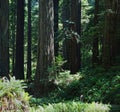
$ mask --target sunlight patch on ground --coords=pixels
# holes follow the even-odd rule
[[[71,83],[73,81],[78,80],[83,77],[82,76],[80,73],[79,73],[72,75],[71,76],[70,71],[63,71],[65,72],[61,72],[57,78],[58,79],[56,79],[59,85],[67,85]]]

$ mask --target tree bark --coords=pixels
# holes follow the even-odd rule
[[[99,39],[98,34],[96,30],[93,41],[93,45],[92,54],[93,52],[92,59],[92,63],[93,67],[99,64],[99,50],[98,45],[99,41],[98,43]],[[95,0],[95,4],[94,15],[94,26],[96,27],[98,23],[98,19],[99,7],[99,0]]]
[[[40,0],[39,3],[40,7],[39,14],[40,19],[39,26],[40,32],[39,30],[39,35],[38,50],[37,65],[35,77],[35,96],[43,95],[47,94],[47,89],[48,91],[47,85],[50,73],[48,72],[48,68],[52,66],[53,66],[54,60],[54,13],[53,4],[53,0]],[[39,91],[38,89],[39,87]]]
[[[16,59],[15,62],[16,60],[15,65],[15,75],[17,79],[24,79],[24,0],[17,0],[17,27],[16,42]]]
[[[9,46],[8,31],[8,19],[9,21],[8,12],[9,12],[8,9],[9,5],[9,1],[7,0],[0,0],[0,76],[7,76],[8,78],[9,70]]]
[[[73,34],[70,40],[70,52],[69,56],[70,64],[70,70],[71,74],[74,74],[78,72],[80,68],[81,64],[81,60],[80,45],[81,47],[80,43],[78,43],[77,39],[79,38]],[[71,31],[72,29],[73,33],[76,33],[80,35],[80,29],[81,31],[80,26],[81,16],[78,16],[82,14],[81,13],[80,6],[79,6],[81,2],[80,0],[71,0],[70,15],[70,19],[72,23],[71,27]]]
[[[118,0],[116,0],[115,6],[115,10],[116,14],[115,19],[116,23],[115,21],[116,24],[114,25],[116,26],[115,31],[116,31],[115,34],[116,38],[115,39],[114,50],[113,54],[115,55],[115,60],[117,64],[120,63],[119,58],[120,60],[120,48],[119,50],[120,46],[120,32],[119,34],[120,30],[120,21],[119,23],[120,19],[120,1]]]
[[[115,32],[115,20],[114,16],[115,18],[114,10],[115,12],[114,7],[114,0],[105,0],[105,6],[106,10],[105,17],[105,33],[104,38],[103,42],[104,40],[103,47],[103,66],[106,68],[110,68],[108,67],[112,66],[113,62],[113,54],[114,46]]]
[[[31,0],[28,0],[28,44],[27,57],[27,80],[30,80],[31,78]]]
[[[117,37],[117,43],[118,41],[117,46],[117,53],[119,56],[120,58],[120,48],[119,50],[120,46],[120,32],[119,34],[120,30],[120,21],[119,23],[120,19],[120,1],[118,0],[117,9],[117,19],[118,23],[117,26],[118,24]]]

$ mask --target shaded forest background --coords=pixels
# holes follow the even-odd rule
[[[9,74],[17,79],[25,80],[28,85],[27,91],[35,97],[49,97],[49,94],[55,101],[55,99],[59,100],[64,99],[64,100],[79,99],[86,102],[99,101],[106,103],[116,104],[120,104],[120,47],[120,1],[118,0],[38,0],[0,0],[0,76],[3,77],[5,76],[9,78]]]

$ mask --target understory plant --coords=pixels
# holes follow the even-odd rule
[[[0,79],[0,112],[29,112],[29,101],[30,97],[27,92],[24,91],[25,86],[26,87],[23,81],[19,80],[16,80],[15,77],[10,77],[10,79],[8,79],[5,77],[4,77]]]
[[[24,88],[26,88],[26,86],[24,82],[20,80],[16,80],[15,77],[10,77],[10,79],[8,79],[5,77],[1,79],[0,80],[0,112],[109,112],[110,108],[109,109],[109,105],[100,104],[96,103],[90,103],[92,104],[78,102],[72,101],[67,101],[62,102],[62,101],[58,103],[51,103],[45,104],[42,102],[44,104],[40,105],[35,105],[34,103],[30,105],[29,106],[30,101],[30,97],[28,93],[24,91]]]
[[[74,80],[70,83],[64,88],[61,88],[60,92],[59,90],[58,93],[59,98],[60,97],[65,100],[71,100],[75,99],[82,100],[84,102],[88,102],[90,103],[94,101],[96,102],[100,102],[114,104],[120,104],[120,73],[118,70],[117,72],[113,71],[112,70],[107,72],[99,69],[93,70],[92,68],[92,71],[88,71],[88,72],[83,74],[81,78],[78,79],[80,80]],[[82,97],[82,98],[79,97],[83,96]]]
[[[110,109],[108,105],[106,105],[95,103],[87,104],[89,103],[83,103],[77,102],[71,101],[73,102],[68,102],[64,103],[60,102],[61,103],[50,104],[42,106],[37,107],[35,108],[36,107],[31,107],[30,112],[109,112]]]

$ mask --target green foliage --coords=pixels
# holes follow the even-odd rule
[[[57,78],[58,79],[56,79],[59,85],[64,88],[70,84],[70,83],[74,81],[78,81],[81,77],[81,75],[79,73],[72,75],[71,76],[69,71],[63,71],[65,72],[61,72]]]
[[[4,77],[5,78],[0,79],[0,110],[3,112],[10,111],[23,112],[28,110],[29,105],[29,101],[30,97],[27,92],[24,91],[24,88],[26,88],[25,83],[24,85],[23,81],[17,80],[16,81],[14,77],[10,77],[10,80],[8,80],[8,79]]]
[[[57,92],[53,94],[57,94],[57,96],[62,97],[60,98],[66,100],[75,99],[80,100],[84,102],[94,102],[92,101],[101,102],[115,104],[120,104],[120,82],[120,72],[116,72],[113,70],[107,71],[104,69],[100,67],[99,67],[95,69],[90,70],[92,71],[85,69],[87,70],[82,73],[84,74],[78,77],[80,77],[79,80],[73,80],[69,82],[69,84],[68,85],[66,80],[66,87],[64,82],[63,86],[59,86],[61,87]]]
[[[79,102],[76,102],[72,101],[74,102],[59,103],[46,105],[37,107],[36,108],[32,107],[30,110],[30,112],[109,112],[109,110],[110,110],[108,105],[98,104],[99,103],[86,104],[88,103],[84,104]]]
[[[58,87],[56,91],[51,93],[49,98],[44,98],[38,99],[32,98],[31,101],[32,103],[31,112],[62,112],[75,112],[79,111],[84,110],[83,112],[108,112],[104,110],[104,105],[95,103],[90,104],[82,104],[74,102],[60,103],[54,104],[57,102],[67,100],[75,99],[80,100],[83,102],[91,102],[95,101],[98,102],[111,103],[120,104],[120,66],[116,67],[117,66],[113,67],[107,71],[101,67],[97,67],[94,69],[88,70],[87,68],[91,66],[91,62],[93,42],[96,34],[99,39],[99,59],[101,59],[102,50],[102,46],[104,27],[104,16],[105,12],[104,7],[104,1],[102,0],[100,2],[100,8],[98,16],[99,23],[94,27],[94,0],[81,0],[82,4],[81,9],[82,14],[81,23],[81,38],[77,33],[70,30],[69,28],[70,24],[74,24],[69,20],[65,21],[66,23],[66,28],[63,28],[62,23],[62,8],[64,4],[66,8],[69,7],[68,1],[60,0],[59,19],[59,25],[58,38],[54,41],[59,43],[59,50],[62,55],[62,46],[65,39],[71,39],[72,35],[79,37],[77,41],[82,43],[81,54],[82,52],[82,66],[85,69],[81,69],[83,74],[70,75],[68,71],[60,72],[64,70],[62,70],[62,66],[65,62],[61,55],[58,56],[53,66],[49,67],[47,72],[51,73],[50,74],[49,79],[54,80]],[[5,78],[0,80],[0,108],[6,109],[8,104],[14,105],[14,109],[21,111],[27,108],[28,103],[29,99],[29,95],[23,90],[25,86],[23,82],[24,81],[16,80],[13,78],[7,79]],[[32,49],[31,47],[32,53],[32,78],[33,80],[36,69],[37,46],[38,36],[38,23],[39,19],[38,15],[39,5],[38,0],[34,0],[32,3],[32,30]],[[16,32],[13,26],[16,26],[14,22],[12,27],[13,20],[12,16],[15,16],[15,22],[16,20],[16,12],[15,10],[16,4],[10,0],[10,27],[9,25],[10,33],[10,69],[11,73],[14,63],[12,63],[13,55],[12,51],[13,43],[13,39],[12,32]],[[25,61],[27,58],[27,22],[28,24],[27,17],[27,6],[26,4],[25,11],[25,54]],[[118,55],[115,59],[118,66],[120,62],[120,58]],[[111,9],[107,9],[108,12],[115,13]],[[27,70],[26,61],[25,62],[25,75]],[[29,87],[33,88],[33,84],[31,81],[31,86],[29,83]],[[35,104],[42,106],[36,107],[35,108]],[[46,105],[43,106],[43,102]],[[86,106],[87,105],[87,109]]]
[[[109,107],[110,106],[106,105],[95,103],[90,104],[86,103],[85,104],[83,103],[71,101],[62,103],[63,102],[57,103],[49,103],[47,98],[46,100],[46,106],[44,102],[45,98],[41,99],[32,98],[31,103],[31,105],[32,107],[29,106],[29,101],[30,97],[29,96],[24,90],[25,86],[26,87],[23,81],[17,80],[16,81],[14,77],[10,77],[10,80],[4,78],[0,80],[0,106],[1,112],[5,112],[9,111],[14,112],[14,111],[21,112],[54,112],[109,112]],[[38,103],[39,106],[34,105],[37,103],[35,102],[39,102]],[[117,80],[116,78],[115,80]],[[35,101],[36,99],[37,101]]]
[[[48,69],[49,75],[50,73],[49,78],[50,80],[54,79],[58,78],[57,77],[60,73],[62,70],[62,68],[63,64],[67,61],[64,61],[63,57],[60,55],[58,55],[55,59],[55,60],[54,64],[50,67]]]

